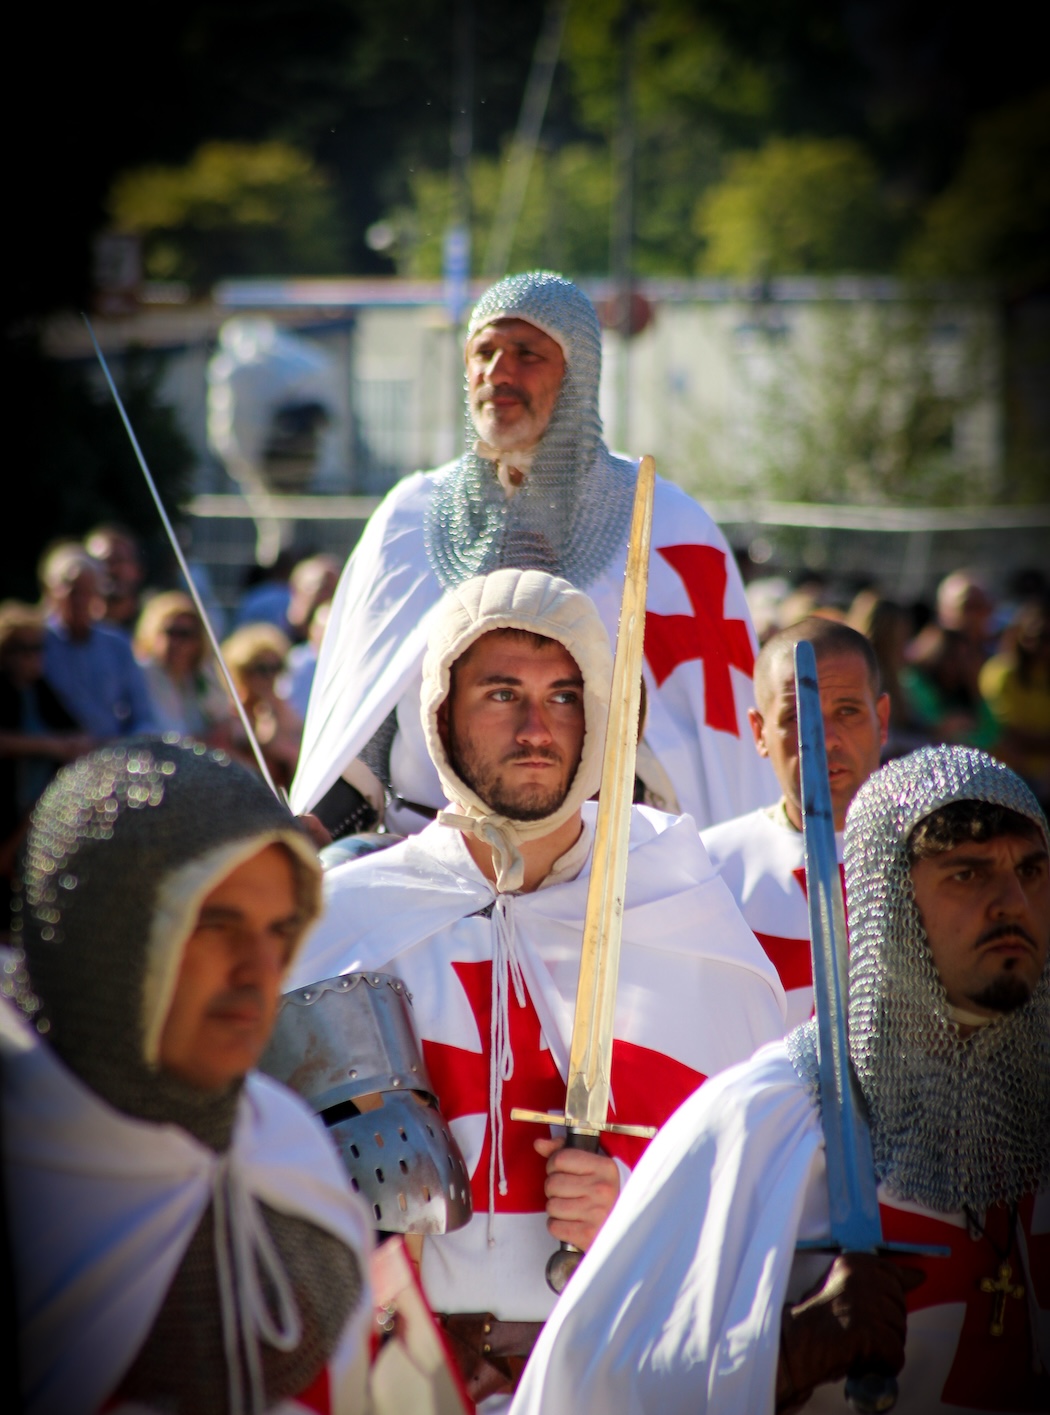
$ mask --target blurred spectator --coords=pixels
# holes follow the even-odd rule
[[[288,612],[292,594],[289,578],[296,559],[291,551],[282,550],[270,567],[255,566],[249,573],[246,586],[234,615],[234,629],[259,623],[273,624],[285,635],[289,634]]]
[[[140,594],[145,572],[138,540],[130,530],[117,524],[98,526],[85,537],[84,546],[87,552],[101,568],[101,591],[105,606],[104,618],[109,625],[131,636],[139,610]]]
[[[871,644],[878,662],[882,687],[890,699],[890,717],[887,741],[883,753],[883,760],[906,753],[925,743],[928,739],[915,719],[908,696],[901,679],[906,663],[905,655],[912,631],[912,621],[909,612],[895,602],[884,598],[876,590],[864,589],[857,594],[846,617],[848,625],[864,635]]]
[[[148,601],[138,621],[133,648],[145,675],[157,730],[183,733],[199,737],[216,746],[229,746],[232,708],[226,688],[220,683],[211,665],[211,653],[194,603],[187,593],[172,591],[157,595]]]
[[[994,751],[999,732],[997,724],[979,691],[977,681],[980,663],[973,645],[961,632],[945,628],[938,624],[928,624],[908,648],[908,663],[900,674],[900,681],[907,695],[913,720],[928,742],[960,743]]]
[[[298,562],[290,574],[291,597],[287,613],[287,620],[293,642],[301,644],[307,642],[314,615],[319,606],[330,602],[334,594],[341,568],[340,562],[332,555],[318,554]]]
[[[745,594],[760,648],[780,627],[780,606],[789,593],[789,583],[783,576],[755,578],[746,585]]]
[[[105,738],[155,730],[152,710],[142,671],[135,661],[128,640],[121,632],[97,622],[101,602],[98,566],[79,544],[62,543],[45,554],[39,571],[46,607],[44,677],[69,714],[94,736]]]
[[[302,728],[302,720],[290,705],[276,695],[276,681],[284,669],[290,646],[287,637],[271,624],[259,623],[245,626],[235,631],[222,645],[223,654],[276,785],[286,787],[291,784],[298,758]],[[251,765],[255,764],[246,741],[237,742],[235,726],[235,749],[240,757]]]
[[[971,570],[960,569],[951,573],[941,581],[937,591],[937,621],[941,628],[960,634],[967,641],[978,670],[990,651],[991,620],[995,604],[983,580]]]
[[[1044,806],[1050,801],[1050,601],[1041,598],[1022,605],[1004,636],[1001,651],[986,662],[981,670],[979,680],[980,691],[1001,731],[996,750],[998,755],[1029,781]]]
[[[91,749],[96,744],[63,707],[42,676],[44,659],[44,615],[41,609],[9,600],[0,606],[0,909],[0,931],[6,931],[7,897],[16,854],[32,808],[60,765]]]
[[[278,695],[289,703],[301,719],[305,717],[321,644],[329,616],[330,600],[318,605],[310,622],[308,638],[306,642],[294,645],[290,651],[286,661],[286,670],[278,682]]]

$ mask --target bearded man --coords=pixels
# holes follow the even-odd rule
[[[703,1088],[654,1141],[542,1338],[514,1408],[515,1415],[558,1409],[618,1415],[845,1410],[842,1382],[848,1371],[877,1363],[899,1374],[899,1415],[1050,1409],[1050,892],[1046,821],[1028,787],[1003,765],[972,749],[938,746],[888,764],[861,788],[847,818],[845,860],[850,931],[848,1049],[869,1113],[885,1241],[947,1246],[950,1257],[890,1258],[796,1254],[796,1241],[827,1239],[829,1227],[824,1138],[819,1111],[815,1019]]]
[[[574,284],[547,271],[501,280],[480,299],[469,321],[466,350],[466,454],[434,472],[414,474],[397,485],[372,518],[344,571],[321,650],[292,797],[295,811],[315,811],[335,836],[371,827],[389,797],[386,821],[395,831],[418,831],[443,803],[442,789],[419,726],[420,670],[432,617],[442,593],[500,567],[535,568],[563,577],[590,594],[611,637],[616,633],[636,475],[635,463],[610,453],[603,440],[598,405],[602,334],[592,304]],[[742,734],[745,714],[753,702],[751,681],[755,641],[738,571],[726,542],[708,515],[679,488],[658,480],[655,497],[646,634],[648,717],[636,768],[645,801],[670,811],[687,810],[702,827],[774,799],[775,783]]]
[[[107,747],[61,770],[34,811],[16,920],[25,958],[5,971],[0,1012],[7,1209],[21,1336],[22,1408],[31,1415],[96,1415],[99,1411],[216,1412],[361,1412],[366,1366],[368,1227],[333,1151],[298,1098],[251,1070],[269,1037],[284,976],[320,906],[320,871],[308,839],[256,776],[199,744],[172,738]]]
[[[804,860],[793,649],[800,640],[812,643],[816,659],[837,850],[840,862],[846,813],[858,789],[879,765],[881,748],[886,740],[890,707],[889,696],[880,689],[878,664],[868,639],[842,623],[812,616],[774,634],[762,647],[755,664],[756,705],[748,714],[757,753],[771,763],[782,793],[779,802],[703,830],[702,842],[760,943],[776,966],[788,998],[788,1027],[793,1027],[810,1017],[813,1002],[811,949]]]
[[[510,1119],[513,1106],[562,1113],[591,859],[612,665],[608,638],[592,601],[565,581],[537,571],[505,570],[469,581],[447,595],[435,617],[423,670],[422,731],[448,803],[432,826],[389,850],[333,868],[325,876],[326,916],[290,979],[300,988],[347,971],[394,973],[410,990],[429,1076],[471,1173],[474,1216],[464,1228],[425,1240],[420,1273],[430,1304],[442,1314],[474,1400],[508,1394],[554,1300],[543,1273],[555,1239],[588,1248],[645,1142],[605,1135],[602,1154],[564,1148],[561,1138],[535,1139],[535,1127]],[[706,857],[692,819],[633,807],[611,1072],[614,1121],[657,1126],[703,1081],[783,1031],[783,995],[775,973]]]

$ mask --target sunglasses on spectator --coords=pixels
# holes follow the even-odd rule
[[[281,673],[284,665],[278,661],[264,661],[248,665],[245,671],[248,673],[261,676],[275,677]]]
[[[199,628],[186,626],[176,626],[167,626],[162,630],[163,634],[170,639],[179,640],[194,640],[200,638],[200,632]]]

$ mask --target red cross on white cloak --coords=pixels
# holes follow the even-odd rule
[[[502,1086],[504,1161],[508,1185],[507,1195],[495,1194],[496,1212],[542,1212],[545,1208],[546,1161],[534,1151],[533,1140],[544,1131],[533,1124],[509,1120],[512,1107],[557,1113],[564,1110],[566,1087],[542,1036],[538,1014],[526,989],[525,1005],[520,1007],[512,993],[509,1002],[510,1040],[514,1061],[513,1075]],[[422,1039],[424,1056],[445,1120],[476,1114],[489,1115],[489,1044],[491,1020],[491,961],[451,963],[475,1015],[482,1052]],[[621,1117],[625,1123],[659,1125],[705,1080],[701,1073],[658,1052],[623,1040],[614,1040],[611,1075],[615,1106],[610,1106],[610,1119]],[[472,1196],[475,1212],[487,1212],[491,1136],[488,1126],[472,1179]],[[630,1137],[605,1135],[601,1148],[633,1168],[648,1142]]]
[[[987,1238],[972,1239],[967,1229],[931,1217],[879,1204],[885,1241],[946,1245],[952,1250],[948,1258],[900,1258],[901,1265],[922,1268],[927,1280],[906,1296],[909,1314],[934,1307],[965,1302],[966,1309],[952,1364],[940,1396],[944,1406],[999,1412],[1035,1412],[1050,1408],[1050,1376],[1033,1372],[1027,1295],[1009,1303],[1000,1337],[990,1333],[993,1296],[981,1289],[981,1280],[994,1277],[1001,1258]],[[1024,1231],[1037,1306],[1050,1308],[1050,1233],[1031,1234],[1034,1197],[1029,1195],[1019,1203],[1018,1228]],[[985,1215],[985,1227],[1000,1251],[1006,1248],[1009,1219],[1006,1207],[998,1204]],[[1027,1281],[1021,1272],[1016,1245],[1013,1251],[1013,1272],[1016,1281]]]
[[[658,688],[680,663],[701,659],[704,670],[704,719],[707,726],[736,736],[740,735],[730,668],[735,667],[751,678],[755,661],[748,625],[744,619],[726,619],[724,609],[727,574],[725,553],[716,547],[696,544],[661,547],[655,552],[668,562],[682,580],[694,615],[647,613],[644,651]]]

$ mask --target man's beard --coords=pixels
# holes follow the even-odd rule
[[[529,397],[524,390],[518,388],[500,389],[500,393],[511,393],[518,397],[523,411],[511,427],[501,427],[496,409],[491,409],[485,400],[493,396],[495,390],[486,385],[475,393],[471,406],[471,419],[480,437],[494,449],[503,452],[525,451],[532,449],[546,430],[546,422],[542,426]]]
[[[970,1001],[976,1005],[1003,1014],[1012,1012],[1025,1005],[1031,996],[1031,988],[1025,979],[1012,972],[1005,972],[1000,974],[979,993],[970,997]]]
[[[557,811],[566,798],[572,778],[567,781],[560,779],[554,784],[526,783],[511,789],[500,777],[500,769],[517,760],[541,758],[561,766],[562,755],[548,749],[527,749],[514,753],[491,765],[480,762],[471,741],[459,742],[450,731],[448,750],[450,763],[457,776],[495,813],[516,821],[527,822],[541,820]]]

